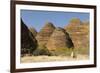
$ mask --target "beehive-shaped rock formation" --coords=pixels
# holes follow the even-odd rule
[[[89,48],[89,23],[86,23],[86,22],[82,22],[80,20],[76,18],[76,19],[75,18],[71,20],[70,23],[67,26],[64,27],[66,31],[69,33],[70,36],[72,38],[72,41],[73,41],[74,45],[75,48]],[[72,21],[74,21],[73,23]],[[75,21],[77,21],[75,22]],[[77,23],[76,23],[77,22]]]
[[[74,45],[68,33],[62,28],[59,27],[55,29],[48,42],[46,46],[49,50],[55,50],[63,48],[73,48],[74,46]]]
[[[72,18],[70,21],[70,25],[68,26],[76,26],[77,24],[77,26],[81,24],[82,23],[79,18]]]
[[[37,42],[35,38],[29,30],[27,26],[26,26],[22,20],[21,21],[21,54],[26,54],[24,53],[28,54],[33,52],[32,51],[36,49],[37,45]]]
[[[37,40],[39,45],[46,45],[46,44],[49,39],[55,28],[55,27],[52,23],[48,22],[44,25],[44,26],[40,31],[40,33],[39,31],[36,37]]]

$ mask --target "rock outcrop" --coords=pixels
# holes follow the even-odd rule
[[[36,37],[37,40],[39,45],[41,46],[42,44],[42,46],[46,45],[46,44],[49,39],[55,28],[55,27],[52,23],[48,22],[47,22],[44,27],[40,30],[40,33],[39,31]]]
[[[35,38],[29,30],[27,26],[26,26],[22,20],[21,18],[21,54],[32,54],[33,50],[35,50],[37,46],[37,42]]]
[[[56,28],[48,41],[48,42],[46,46],[49,50],[55,50],[65,48],[74,48],[74,45],[68,33],[62,28],[58,27],[59,28]]]
[[[85,23],[80,21],[80,20],[76,18],[75,20],[75,18],[73,19],[72,19],[68,25],[63,28],[67,31],[65,32],[68,32],[70,36],[71,37],[74,44],[74,47],[78,49],[79,48],[89,48],[89,23]]]

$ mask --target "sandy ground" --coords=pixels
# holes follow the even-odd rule
[[[57,61],[72,61],[76,60],[74,61],[81,60],[85,60],[89,59],[88,55],[77,55],[77,57],[75,58],[73,58],[69,56],[29,56],[21,57],[21,63],[26,63],[39,62],[44,62]]]

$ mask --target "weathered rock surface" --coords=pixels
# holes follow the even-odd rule
[[[69,21],[70,25],[68,26],[76,26],[77,24],[77,26],[81,24],[82,23],[79,18],[73,18]]]
[[[48,41],[47,45],[45,46],[50,50],[55,50],[65,48],[73,48],[74,46],[74,45],[68,33],[62,28],[58,27],[59,28],[56,28]]]
[[[47,22],[44,27],[40,30],[40,33],[39,31],[36,37],[37,40],[39,45],[44,45],[42,46],[46,45],[46,44],[49,39],[55,28],[55,27],[52,23],[48,22]]]
[[[74,47],[77,48],[89,48],[89,23],[85,22],[81,22],[80,20],[76,18],[76,19],[71,20],[69,24],[63,28],[69,33],[69,34],[72,39],[73,43],[74,43]]]

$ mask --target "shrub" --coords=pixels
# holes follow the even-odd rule
[[[49,50],[44,46],[39,46],[33,53],[34,56],[45,55],[51,56],[51,54]]]
[[[23,57],[27,55],[32,56],[34,50],[31,46],[31,48],[21,48],[21,57]]]

